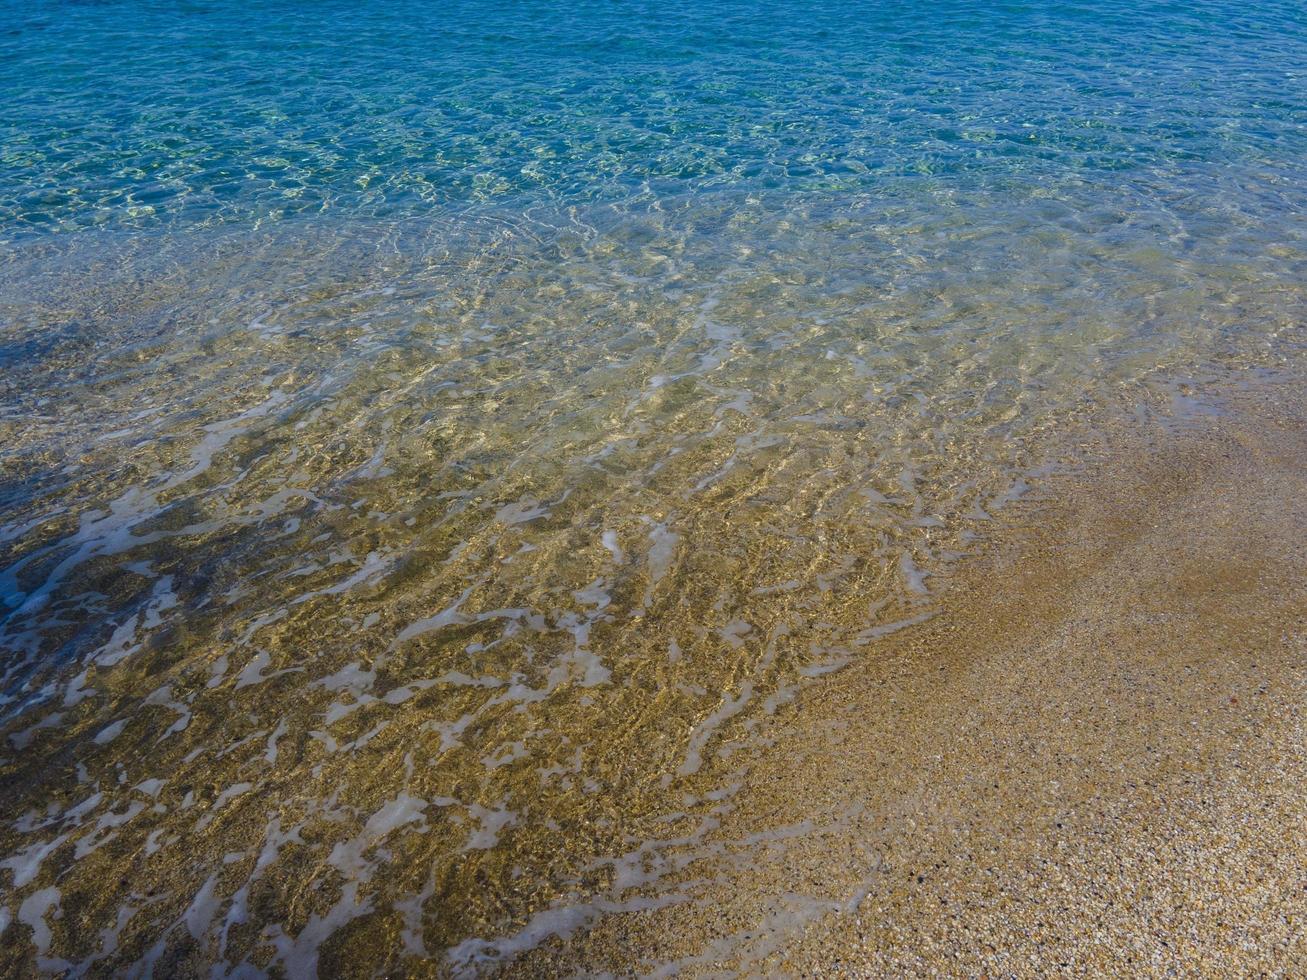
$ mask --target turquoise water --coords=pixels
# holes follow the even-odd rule
[[[1307,13],[1300,3],[916,4],[160,3],[9,3],[0,13],[0,960],[5,972],[340,975],[490,970],[544,942],[567,942],[600,916],[690,900],[723,850],[713,834],[765,720],[789,710],[806,685],[930,615],[937,586],[1000,510],[1024,496],[1071,427],[1109,408],[1188,398],[1216,373],[1297,363],[1307,277]]]
[[[224,3],[33,3],[6,6],[0,83],[6,95],[0,216],[6,241],[80,229],[153,232],[311,216],[339,221],[504,213],[556,222],[572,208],[648,208],[657,200],[698,193],[887,195],[901,181],[913,187],[950,177],[964,189],[1069,181],[1156,195],[1213,192],[1225,185],[1272,195],[1300,183],[1304,11],[1297,3],[911,4],[764,4]]]

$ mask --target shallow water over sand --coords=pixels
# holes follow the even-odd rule
[[[40,27],[76,44],[30,41],[31,83],[16,124],[68,160],[7,151],[0,278],[0,718],[0,926],[16,963],[48,970],[193,972],[285,970],[472,969],[584,926],[603,911],[682,900],[659,880],[721,854],[711,837],[758,724],[816,676],[875,653],[877,640],[930,616],[932,586],[1002,507],[1025,495],[1076,420],[1146,398],[1185,410],[1208,370],[1279,365],[1297,356],[1304,308],[1304,105],[1293,86],[1304,52],[1274,17],[1203,40],[1192,22],[1168,24],[1185,40],[1170,47],[1122,32],[1142,15],[1127,9],[1121,25],[1086,35],[1072,74],[1052,71],[1041,49],[1085,30],[1079,14],[1046,22],[1037,44],[1018,15],[979,25],[954,12],[914,55],[902,38],[881,52],[807,34],[801,71],[781,72],[782,50],[704,49],[685,61],[655,23],[630,28],[647,43],[613,55],[526,43],[520,64],[426,91],[495,39],[371,51],[388,70],[357,77],[356,102],[330,106],[306,79],[276,95],[181,67],[176,111],[221,119],[192,133],[132,111],[159,98],[159,51],[125,57],[125,85],[90,113],[83,143],[52,135],[79,105],[67,64],[99,64],[82,35],[94,11]],[[306,163],[300,190],[250,169],[255,116],[282,153],[339,142],[332,160]],[[149,206],[134,199],[146,178],[112,167],[111,108],[136,120],[120,132],[145,171],[165,169]],[[372,161],[358,141],[414,123],[411,91],[437,114]],[[218,9],[183,40],[235,56]],[[291,135],[286,119],[351,119],[356,129]],[[303,68],[329,64],[334,41],[287,56]],[[267,36],[316,28],[265,12]],[[1129,69],[1095,61],[1116,42]],[[574,135],[576,146],[544,146],[544,132]],[[443,177],[419,193],[414,166]],[[1194,70],[1221,55],[1221,81]]]

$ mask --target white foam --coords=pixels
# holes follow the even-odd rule
[[[93,739],[94,744],[101,745],[107,744],[117,738],[126,726],[128,719],[124,718],[110,724],[103,728]]]
[[[48,952],[52,939],[52,934],[45,918],[52,908],[57,908],[61,895],[60,889],[51,886],[39,890],[28,896],[19,907],[17,919],[32,929],[32,942],[35,946],[38,956],[43,956]]]
[[[614,562],[619,565],[623,564],[625,560],[625,555],[623,550],[620,546],[616,532],[612,530],[605,530],[601,536],[601,542],[604,548],[608,550],[612,556]]]
[[[12,887],[17,890],[28,884],[36,877],[45,858],[64,842],[70,836],[66,833],[59,835],[51,841],[36,843],[0,862],[0,868],[9,868],[13,873]]]
[[[498,841],[500,832],[505,828],[515,823],[517,814],[506,809],[489,809],[477,804],[470,804],[467,811],[480,822],[480,827],[470,835],[462,850],[467,851],[489,849],[494,847]]]

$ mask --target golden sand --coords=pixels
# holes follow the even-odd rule
[[[1297,387],[1275,386],[1229,393],[1222,412],[1161,424],[1133,424],[1099,437],[1078,472],[1052,482],[1044,498],[1003,519],[977,557],[961,564],[929,623],[885,638],[868,659],[830,677],[773,720],[772,743],[749,768],[746,785],[723,814],[717,867],[685,869],[693,900],[655,910],[609,915],[587,932],[542,948],[512,964],[512,972],[533,976],[591,971],[889,976],[1192,975],[1304,975],[1307,963],[1307,747],[1303,717],[1307,685],[1307,411]]]

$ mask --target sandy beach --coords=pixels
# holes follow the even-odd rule
[[[779,714],[771,748],[748,769],[747,783],[723,817],[716,882],[692,887],[696,900],[654,911],[608,916],[590,933],[518,961],[517,975],[647,970],[806,976],[1295,975],[1307,964],[1307,759],[1303,712],[1307,662],[1307,432],[1300,393],[1287,385],[1235,392],[1186,418],[1121,426],[1087,451],[1085,465],[1006,518],[974,560],[962,563],[933,620],[885,639],[877,653],[804,696],[801,709]]]

